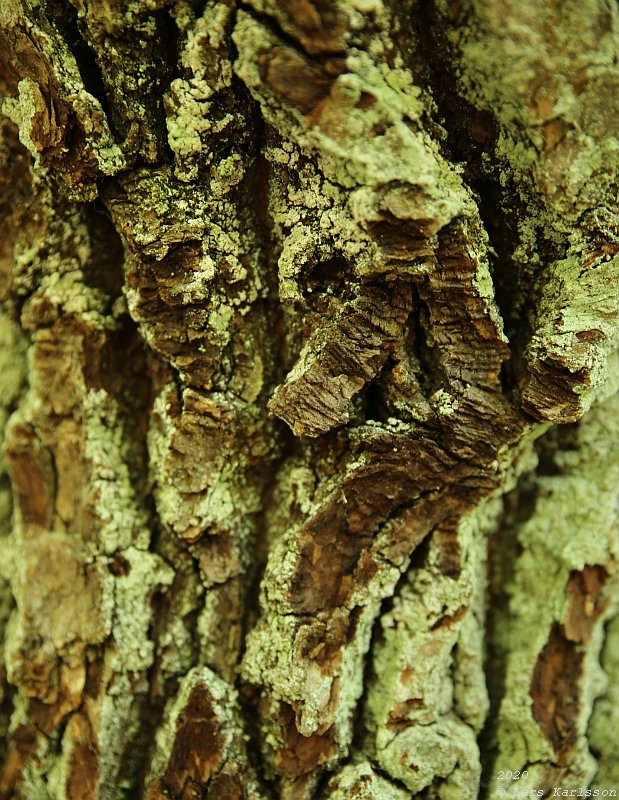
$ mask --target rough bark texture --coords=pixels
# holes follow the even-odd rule
[[[619,394],[619,11],[611,0],[405,0],[0,0],[0,422],[3,440],[0,492],[0,799],[47,800],[407,800],[460,800],[566,789],[619,790]]]

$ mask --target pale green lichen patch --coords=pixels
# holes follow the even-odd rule
[[[394,203],[402,185],[415,187],[416,197],[407,199],[406,216],[414,219],[433,220],[434,232],[463,210],[462,184],[460,179],[441,161],[435,146],[416,128],[423,106],[418,97],[419,91],[402,71],[395,71],[396,79],[388,80],[390,74],[364,51],[352,49],[347,55],[345,72],[332,80],[328,95],[316,108],[316,117],[297,112],[291,120],[289,106],[284,110],[275,89],[268,93],[269,79],[263,81],[258,65],[261,54],[281,45],[261,24],[245,13],[239,13],[233,36],[240,53],[234,68],[259,102],[266,118],[285,136],[316,156],[319,168],[327,179],[345,188],[368,187],[365,203],[375,208],[380,199],[372,190],[395,183]],[[371,97],[373,102],[360,104],[361,97]],[[356,206],[363,205],[361,198],[356,198]]]
[[[327,796],[328,800],[348,800],[352,797],[356,800],[409,800],[411,794],[406,790],[396,785],[377,772],[369,761],[360,761],[356,763],[348,764],[336,773],[329,783],[329,792]]]
[[[100,101],[86,90],[77,62],[55,23],[36,3],[26,0],[22,3],[5,3],[2,7],[2,25],[16,32],[21,31],[28,44],[22,55],[22,69],[26,74],[19,80],[17,96],[4,98],[1,104],[2,112],[18,125],[21,141],[29,150],[35,160],[36,169],[43,175],[63,158],[68,149],[64,143],[71,125],[78,125],[85,136],[80,152],[73,154],[81,162],[73,174],[70,168],[63,170],[61,176],[70,192],[80,199],[94,199],[98,193],[94,182],[98,172],[111,176],[126,166],[124,155],[114,139]],[[30,39],[25,31],[36,28],[36,36]],[[40,79],[45,69],[49,72],[45,80]]]
[[[119,576],[114,583],[114,640],[111,665],[115,672],[125,675],[127,681],[131,673],[141,674],[146,680],[146,670],[153,664],[154,643],[149,640],[148,632],[152,622],[152,613],[151,600],[154,593],[170,585],[174,576],[173,570],[156,554],[130,547],[121,553],[128,563],[127,574]],[[122,689],[118,688],[119,695],[123,693]]]
[[[118,786],[120,769],[127,769],[124,759],[135,766],[140,763],[140,755],[132,750],[142,734],[141,712],[149,686],[149,672],[155,660],[155,642],[150,638],[153,625],[153,598],[155,594],[165,592],[173,582],[175,571],[154,553],[130,547],[115,555],[122,561],[122,574],[110,579],[109,612],[113,620],[112,637],[106,650],[103,676],[106,683],[106,690],[95,706],[98,723],[96,732],[97,748],[100,754],[96,782],[103,797],[109,797],[107,787]],[[62,770],[68,770],[70,761],[68,757],[74,744],[70,737],[65,737],[63,744],[67,756],[60,764]],[[131,771],[124,778],[129,781],[128,790],[135,778]],[[100,559],[100,563],[105,564],[109,559]]]
[[[460,88],[471,102],[495,115],[501,124],[503,133],[497,144],[497,153],[529,191],[543,190],[544,200],[555,211],[572,216],[610,200],[617,175],[619,152],[616,141],[617,123],[616,93],[608,87],[615,85],[619,17],[615,6],[604,7],[594,1],[570,4],[559,11],[542,2],[509,3],[498,6],[473,0],[465,5],[470,24],[451,27],[447,36],[460,52]]]
[[[111,554],[118,550],[124,550],[130,546],[146,549],[150,539],[148,515],[136,496],[130,472],[130,464],[140,456],[134,452],[137,443],[126,433],[126,422],[115,400],[102,389],[87,391],[84,401],[85,427],[85,454],[91,467],[90,490],[93,506],[100,522],[96,546],[97,552]]]
[[[43,708],[54,707],[60,719],[66,719],[79,705],[86,681],[85,647],[104,642],[112,631],[112,588],[109,573],[102,565],[86,562],[86,554],[73,537],[50,533],[45,536],[21,543],[11,576],[12,592],[15,598],[16,607],[6,631],[4,661],[8,679],[17,689],[13,696],[9,735],[21,726],[30,726],[27,710],[34,701]],[[27,766],[20,796],[33,799],[47,796],[40,789],[43,777],[50,774],[50,789],[55,797],[64,796],[57,788],[52,775],[58,768],[55,749],[58,737],[55,732],[50,736],[38,736],[34,728],[32,742],[40,759]],[[32,640],[44,642],[34,656],[30,650]],[[53,562],[54,570],[42,572],[40,564]],[[35,593],[30,590],[35,584],[39,590]]]
[[[221,2],[207,5],[202,15],[187,32],[187,41],[179,59],[187,77],[172,80],[166,100],[168,140],[176,158],[175,174],[181,180],[189,182],[195,180],[210,167],[215,167],[211,172],[211,189],[218,198],[240,183],[245,172],[245,164],[238,151],[217,162],[214,144],[221,148],[222,139],[227,139],[234,130],[243,130],[247,124],[240,110],[229,104],[233,111],[222,110],[222,96],[231,95],[232,65],[227,55],[229,46],[227,32],[232,20],[232,10]]]
[[[240,436],[254,433],[259,435],[260,423],[254,414],[242,404],[232,402],[222,395],[214,394],[208,399],[198,399],[198,406],[180,413],[175,404],[173,387],[167,387],[156,399],[154,407],[154,424],[149,431],[149,447],[154,468],[153,474],[159,514],[163,523],[181,537],[192,540],[211,528],[216,532],[234,529],[243,538],[252,527],[251,516],[260,510],[260,487],[246,475],[248,463],[252,461],[251,440],[242,442]],[[237,455],[231,458],[231,451]]]
[[[474,732],[461,724],[460,720],[446,715],[432,725],[420,727],[411,726],[395,736],[380,752],[380,762],[382,767],[397,780],[403,782],[413,794],[420,792],[436,780],[441,783],[436,795],[443,800],[456,800],[460,798],[471,800],[477,799],[480,774],[479,751]]]
[[[3,441],[5,428],[12,407],[18,399],[26,378],[26,341],[18,325],[5,314],[0,313],[0,449]],[[5,467],[0,452],[0,537],[10,532],[12,508],[11,493]]]
[[[372,650],[372,674],[365,706],[366,740],[382,767],[415,794],[436,783],[437,796],[443,798],[478,797],[481,765],[476,737],[485,722],[488,704],[483,665],[483,638],[485,618],[485,584],[484,569],[487,533],[495,524],[501,508],[499,498],[493,497],[460,521],[457,533],[458,568],[455,576],[441,575],[442,548],[440,535],[432,539],[423,564],[410,569],[403,587],[394,599],[393,608],[381,617],[382,637]]]
[[[503,510],[502,506],[501,491],[493,494],[471,514],[463,518],[460,524],[463,547],[463,563],[471,587],[468,602],[468,611],[461,621],[456,648],[453,652],[454,659],[452,669],[454,714],[479,735],[485,723],[489,708],[488,688],[485,675],[487,603],[488,592],[487,569],[488,537],[497,525]]]
[[[619,783],[619,744],[614,736],[609,736],[609,732],[619,729],[619,619],[617,615],[608,625],[605,632],[605,643],[602,651],[601,662],[605,674],[603,688],[600,696],[595,703],[587,732],[592,749],[596,752],[598,760],[598,768],[590,788],[599,790],[615,788]]]
[[[380,261],[380,252],[368,233],[364,231],[354,213],[357,201],[353,195],[348,195],[334,182],[325,177],[312,162],[306,159],[301,148],[285,138],[278,147],[272,145],[265,148],[264,155],[272,165],[272,177],[269,194],[269,215],[275,236],[279,243],[277,251],[278,259],[279,295],[282,302],[286,304],[301,300],[303,286],[313,265],[340,256],[346,260],[359,274],[368,273],[378,268]]]
[[[2,415],[0,426],[3,430],[6,419],[6,414],[18,397],[26,376],[26,342],[22,332],[17,324],[5,314],[1,312],[0,317],[0,407]]]
[[[58,763],[54,753],[50,752],[49,744],[42,736],[36,751],[37,760],[27,765],[20,786],[20,793],[25,800],[55,800],[58,796],[55,792],[55,774]],[[13,711],[10,730],[11,732],[21,725],[28,725],[29,720],[28,713],[28,699],[18,695],[13,700]],[[48,785],[48,774],[51,778]]]
[[[507,529],[522,549],[513,567],[512,577],[503,588],[508,598],[508,608],[499,606],[493,618],[494,646],[502,656],[505,673],[504,693],[497,713],[495,737],[497,752],[494,769],[531,769],[523,788],[534,788],[543,784],[548,766],[558,758],[566,758],[572,779],[589,783],[595,771],[595,762],[588,750],[585,735],[594,698],[600,691],[600,670],[598,661],[602,623],[617,605],[612,593],[617,579],[613,566],[618,547],[616,501],[616,488],[619,477],[619,456],[616,431],[617,397],[593,409],[581,422],[571,446],[551,450],[556,474],[542,474],[534,479],[535,494],[534,505],[528,518]],[[571,746],[569,757],[556,754],[555,749],[568,746],[553,733],[549,742],[541,726],[546,724],[533,698],[539,675],[547,668],[541,654],[562,647],[566,648],[564,669],[571,684],[564,688],[562,696],[574,695],[574,707],[567,714]],[[600,580],[608,573],[609,586],[599,598],[600,589],[593,582],[586,612],[590,620],[581,633],[576,588],[581,575],[590,576],[582,580]],[[582,665],[570,673],[570,641],[580,642],[583,636],[586,647],[581,650]],[[537,589],[544,586],[543,602]]]
[[[524,391],[525,402],[534,402],[545,418],[557,421],[575,420],[590,408],[592,402],[609,379],[608,364],[619,343],[619,292],[617,288],[619,276],[619,257],[605,254],[593,254],[584,265],[581,253],[551,264],[549,272],[551,277],[543,290],[539,301],[535,331],[526,354],[533,378]],[[540,391],[537,363],[558,364],[572,376],[573,385],[567,393],[557,393],[557,397],[543,401],[537,397]]]

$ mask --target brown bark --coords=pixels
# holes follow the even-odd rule
[[[618,426],[616,408],[619,297],[617,8],[599,0],[557,7],[540,2],[391,3],[380,0],[249,0],[114,2],[5,0],[0,16],[2,243],[0,247],[0,418],[4,439],[0,481],[0,736],[0,798],[96,800],[177,798],[319,800],[481,797],[590,787],[611,790],[619,775],[606,720],[615,721],[616,670]]]

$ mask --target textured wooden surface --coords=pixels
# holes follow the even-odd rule
[[[619,789],[618,704],[619,311],[619,12],[607,2],[312,0],[142,0],[0,0],[0,417],[3,445],[0,472],[0,800],[344,800],[463,799],[566,788]]]

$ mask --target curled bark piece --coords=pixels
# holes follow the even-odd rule
[[[287,422],[297,436],[317,436],[349,420],[352,399],[381,369],[403,333],[403,328],[411,307],[410,291],[403,287],[389,292],[378,290],[362,294],[359,298],[343,306],[335,319],[317,330],[306,344],[299,361],[288,375],[284,384],[277,388],[269,404],[269,409]]]

